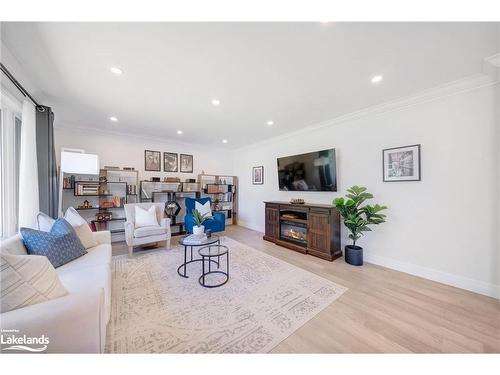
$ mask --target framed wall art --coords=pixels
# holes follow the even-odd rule
[[[383,151],[383,182],[390,182],[415,181],[421,181],[420,143],[416,145],[413,145],[393,148],[385,149]]]
[[[185,173],[193,173],[193,155],[184,154],[180,154],[180,172]]]
[[[252,184],[257,185],[263,184],[265,182],[263,181],[264,167],[262,166],[252,167]]]
[[[164,168],[164,172],[178,172],[178,153],[164,152],[163,155],[164,160],[163,163]]]
[[[160,172],[161,170],[161,153],[162,152],[158,151],[145,150],[145,171],[153,171]]]

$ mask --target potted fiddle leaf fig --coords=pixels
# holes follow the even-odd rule
[[[349,264],[359,266],[363,264],[363,248],[356,245],[357,242],[366,231],[371,231],[369,225],[377,225],[385,222],[386,215],[379,212],[388,208],[377,204],[373,205],[363,204],[366,200],[374,198],[372,194],[367,192],[367,188],[358,186],[353,186],[347,190],[346,199],[342,197],[334,199],[333,203],[344,219],[344,224],[350,232],[349,237],[353,242],[352,245],[345,245],[345,261]]]
[[[193,220],[195,225],[193,227],[193,234],[198,235],[200,235],[204,233],[204,228],[205,230],[203,223],[208,219],[212,218],[208,212],[202,215],[198,210],[194,209],[192,210]]]

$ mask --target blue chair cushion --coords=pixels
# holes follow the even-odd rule
[[[55,268],[59,267],[75,259],[87,254],[87,252],[81,242],[72,226],[65,219],[61,218],[56,220],[49,232],[40,231],[29,228],[21,228],[20,231],[25,247],[27,248],[28,254],[46,256],[51,263]]]
[[[201,204],[205,204],[207,201],[211,203],[210,197],[205,197],[203,198],[194,199],[192,198],[186,198],[185,200],[186,214],[184,220],[185,230],[190,233],[192,233],[192,229],[194,225],[192,211],[195,207],[195,202],[199,202]],[[205,231],[209,229],[213,232],[220,232],[225,230],[225,216],[223,212],[212,211],[213,218],[205,220],[203,224],[205,228]]]

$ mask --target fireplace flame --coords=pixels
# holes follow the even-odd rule
[[[292,229],[285,230],[285,235],[288,237],[298,240],[306,240],[306,236],[304,232],[296,230]]]

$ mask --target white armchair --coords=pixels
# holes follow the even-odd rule
[[[129,252],[129,257],[133,257],[133,248],[137,246],[164,241],[166,242],[166,248],[170,249],[171,230],[170,227],[170,218],[163,218],[164,208],[164,203],[131,203],[124,205],[126,218],[125,227],[125,237]],[[153,204],[156,208],[156,214],[157,220],[160,226],[151,226],[136,228],[135,223],[135,205],[146,210],[150,209]]]

